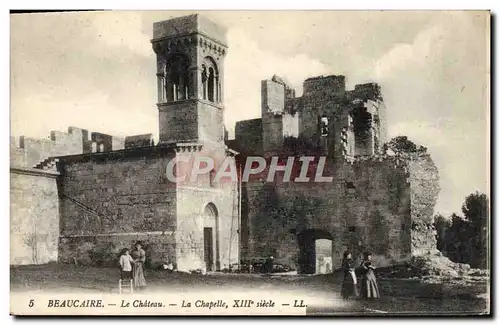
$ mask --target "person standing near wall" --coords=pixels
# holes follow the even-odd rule
[[[363,260],[361,264],[361,269],[363,273],[361,283],[362,297],[365,299],[375,299],[380,298],[380,296],[375,274],[375,267],[371,260],[371,253],[365,251]]]
[[[348,299],[352,297],[358,297],[357,278],[355,273],[354,262],[352,258],[352,254],[348,251],[345,251],[343,255],[342,266],[344,273],[344,277],[341,290],[341,295],[343,299]]]
[[[133,275],[134,285],[136,289],[140,290],[145,288],[147,284],[145,279],[144,272],[144,267],[146,259],[146,253],[142,248],[142,244],[139,240],[135,245],[135,249],[132,253],[132,258],[134,259],[133,270]]]
[[[274,262],[274,258],[273,256],[269,256],[266,261],[265,264],[265,273],[271,273],[273,272]]]

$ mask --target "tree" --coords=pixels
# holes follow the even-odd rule
[[[470,233],[470,225],[468,221],[461,217],[456,214],[452,214],[451,219],[451,225],[447,234],[445,241],[447,246],[449,250],[448,256],[452,261],[460,263],[470,263],[471,258],[470,241],[471,234]]]
[[[470,264],[473,268],[486,268],[488,265],[488,230],[489,202],[488,197],[484,194],[477,192],[466,197],[462,209],[464,216],[463,218],[453,213],[449,219],[440,215],[436,215],[434,223],[437,233],[438,249],[444,253],[451,261]]]
[[[439,214],[435,216],[434,222],[434,226],[436,230],[437,234],[436,236],[437,242],[437,249],[443,253],[446,256],[448,252],[448,248],[447,235],[451,226],[451,221],[440,214]]]
[[[487,266],[488,240],[488,227],[489,205],[489,201],[487,195],[483,193],[475,192],[466,197],[463,205],[462,206],[462,211],[466,220],[470,223],[471,229],[471,245],[473,255],[471,259],[471,262],[474,266],[483,268]]]
[[[388,149],[392,150],[395,154],[408,153],[425,153],[427,150],[427,148],[423,146],[415,144],[415,143],[410,140],[405,136],[398,136],[388,141],[390,142],[386,143],[385,148]]]
[[[489,210],[489,201],[487,195],[479,192],[475,192],[466,197],[464,204],[462,206],[462,211],[466,219],[472,223],[478,229],[486,228]]]

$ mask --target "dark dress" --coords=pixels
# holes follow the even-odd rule
[[[342,285],[341,294],[343,299],[347,299],[350,297],[354,297],[358,296],[357,281],[355,273],[354,264],[353,260],[344,260],[342,266],[344,273],[344,277]]]
[[[136,261],[133,265],[133,274],[134,286],[137,288],[142,288],[146,287],[146,281],[144,275],[144,264],[146,259],[145,256],[145,251],[142,249],[138,250],[136,250],[132,251],[132,258]]]
[[[380,298],[379,290],[378,287],[374,271],[374,267],[370,261],[362,261],[361,268],[363,273],[361,281],[361,285],[362,297],[365,299],[373,299]]]

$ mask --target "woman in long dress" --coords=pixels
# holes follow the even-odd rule
[[[380,296],[375,274],[374,271],[375,267],[371,261],[371,254],[365,251],[363,261],[361,264],[361,269],[363,270],[363,274],[361,284],[362,295],[364,299],[375,299],[380,298]]]
[[[131,255],[134,260],[133,269],[133,273],[134,287],[139,290],[140,290],[146,287],[146,282],[144,274],[144,264],[146,260],[146,256],[145,252],[142,248],[142,243],[138,241],[135,245],[135,249]]]
[[[344,272],[344,277],[341,290],[341,295],[343,299],[349,299],[350,297],[354,297],[358,296],[357,284],[357,280],[355,272],[354,263],[351,253],[347,251],[343,253],[342,268]]]

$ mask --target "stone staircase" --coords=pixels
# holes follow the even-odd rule
[[[38,169],[46,170],[57,171],[57,164],[59,161],[59,159],[57,158],[49,157],[35,165],[33,168]]]

